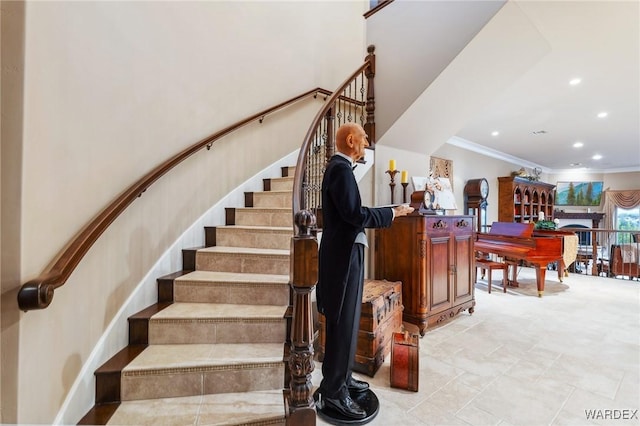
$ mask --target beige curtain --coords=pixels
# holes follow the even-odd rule
[[[616,208],[619,207],[625,209],[631,209],[640,206],[640,190],[606,190],[604,193],[604,227],[607,229],[614,229],[614,222],[616,214]],[[607,234],[609,237],[606,245],[609,247],[613,242],[613,234]]]

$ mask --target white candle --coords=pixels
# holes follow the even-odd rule
[[[543,211],[540,211],[539,213],[539,217],[538,217],[540,221],[541,221],[545,220],[545,216]]]

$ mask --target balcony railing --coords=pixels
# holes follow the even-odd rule
[[[578,228],[562,227],[563,231],[575,232],[580,242],[587,242],[587,244],[579,244],[575,262],[567,267],[569,272],[616,278],[640,279],[640,230],[622,230],[595,228]]]

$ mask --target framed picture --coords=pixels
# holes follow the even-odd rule
[[[555,205],[564,206],[599,206],[601,202],[603,183],[602,181],[588,181],[586,182],[576,181],[570,182],[557,182],[556,189]]]
[[[430,157],[430,168],[429,168],[431,176],[435,178],[448,178],[450,182],[451,188],[452,190],[453,186],[453,161],[436,157]]]

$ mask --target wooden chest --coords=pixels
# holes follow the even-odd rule
[[[373,377],[391,350],[391,342],[392,334],[402,328],[402,283],[398,281],[394,282],[383,280],[365,280],[363,292],[361,317],[359,326],[357,346],[354,363],[354,371],[360,372]],[[320,326],[318,355],[320,360],[324,358],[325,337],[324,316],[319,315]]]
[[[398,310],[393,313],[373,331],[368,331],[360,329],[358,333],[357,349],[356,353],[366,357],[374,357],[382,349],[386,349],[385,354],[388,354],[390,350],[390,344],[392,333],[402,328],[402,310]]]
[[[403,310],[402,293],[402,283],[399,281],[392,282],[384,280],[375,280],[367,279],[364,283],[361,317],[360,322],[360,330],[374,332],[389,318],[395,313]]]

